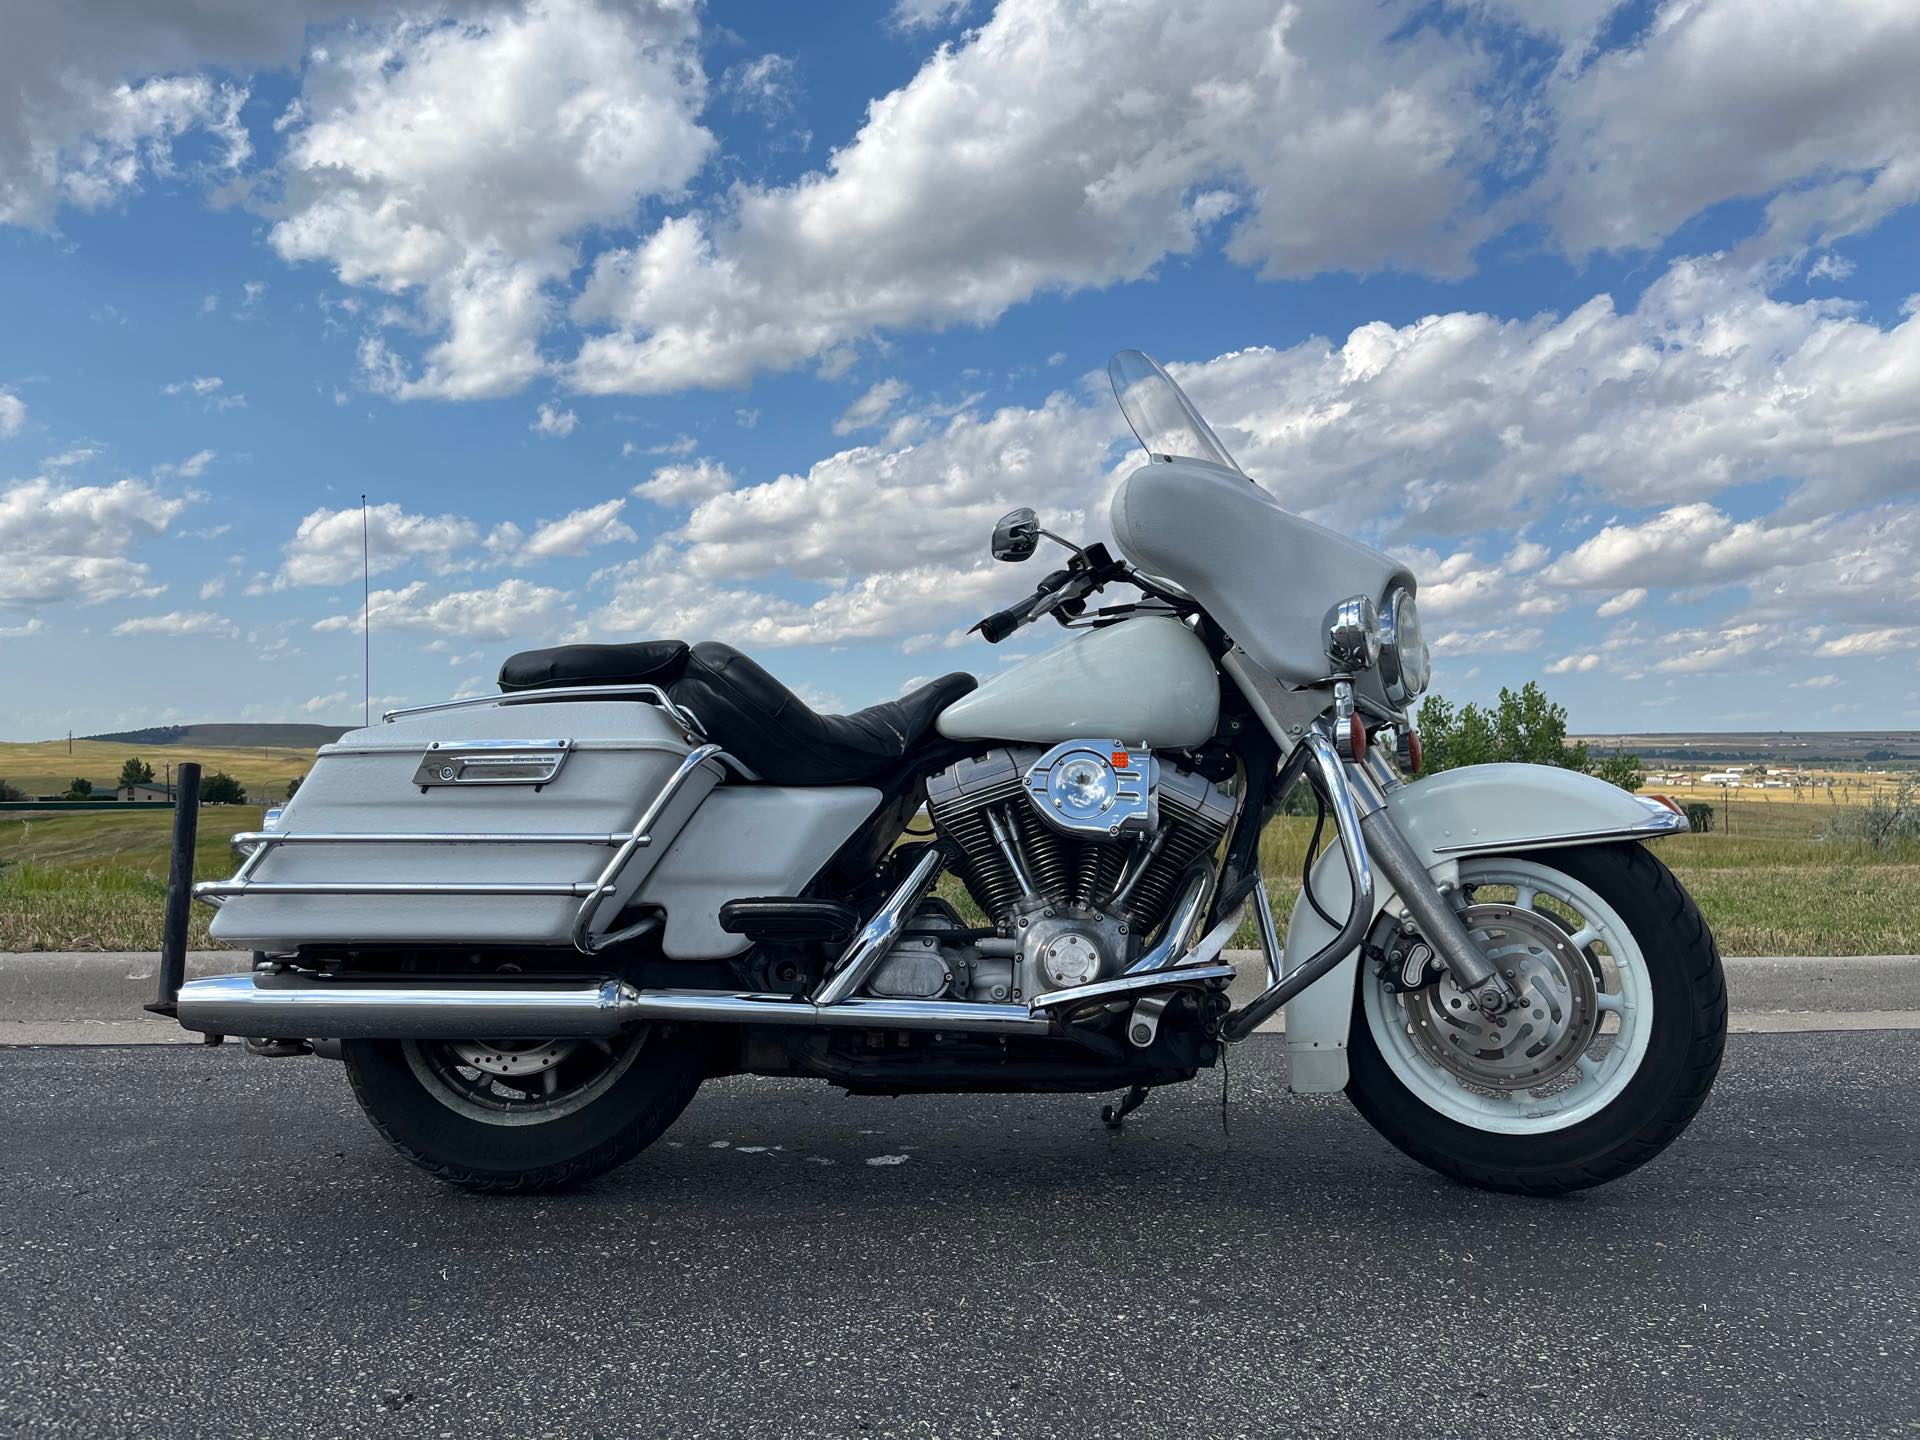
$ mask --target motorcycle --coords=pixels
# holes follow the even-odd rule
[[[217,941],[255,952],[252,973],[182,982],[170,963],[158,1007],[207,1037],[241,1035],[256,1054],[335,1057],[374,1126],[407,1158],[453,1184],[488,1191],[546,1191],[608,1172],[660,1137],[710,1075],[810,1076],[861,1094],[1125,1091],[1104,1117],[1115,1126],[1156,1087],[1192,1080],[1283,1011],[1290,1089],[1346,1095],[1384,1137],[1420,1163],[1471,1185],[1537,1195],[1622,1177],[1671,1144],[1705,1100],[1724,1046],[1726,994],[1714,939],[1688,894],[1643,842],[1688,828],[1678,809],[1568,769],[1499,763],[1419,776],[1422,744],[1409,712],[1429,683],[1414,574],[1393,558],[1288,512],[1242,471],[1178,385],[1146,354],[1127,351],[1109,369],[1122,412],[1149,457],[1112,494],[1110,548],[1063,539],[1022,508],[995,527],[993,556],[1024,563],[1048,542],[1065,556],[1030,595],[973,627],[990,644],[1049,616],[1071,634],[983,683],[956,673],[852,715],[819,715],[745,654],[714,641],[571,645],[509,657],[497,693],[400,710],[323,748],[296,797],[236,842],[238,872],[194,887]],[[1283,943],[1261,869],[1261,835],[1302,783],[1319,815]],[[1226,948],[1249,910],[1260,947],[1259,990],[1235,1006]],[[171,950],[183,947],[185,899],[169,916]]]

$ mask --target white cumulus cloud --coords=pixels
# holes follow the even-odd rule
[[[606,331],[583,344],[574,366],[574,382],[588,391],[646,393],[741,383],[758,370],[789,368],[887,327],[985,323],[1037,293],[1105,286],[1146,276],[1167,257],[1190,254],[1218,227],[1229,256],[1272,277],[1402,267],[1447,274],[1463,270],[1478,231],[1467,217],[1488,111],[1475,90],[1488,71],[1481,50],[1418,24],[1413,6],[1312,0],[1277,8],[1263,0],[1102,7],[1097,14],[1061,0],[1003,0],[978,29],[936,52],[905,86],[871,103],[864,128],[823,169],[784,186],[736,185],[723,211],[670,216],[636,245],[600,256],[573,315]]]
[[[415,560],[442,571],[452,568],[454,553],[479,541],[479,530],[469,519],[451,514],[432,516],[407,512],[395,502],[368,507],[366,514],[366,546],[370,573],[381,573]],[[341,510],[317,509],[303,518],[283,551],[283,561],[274,585],[338,585],[362,575],[362,510],[356,507]]]
[[[362,349],[369,384],[400,397],[478,398],[516,391],[547,367],[538,343],[550,320],[555,290],[576,263],[575,238],[588,227],[627,220],[642,197],[677,194],[705,162],[714,142],[696,119],[706,85],[694,48],[699,30],[692,0],[532,0],[452,21],[414,14],[340,33],[308,57],[300,103],[279,168],[285,194],[270,239],[283,258],[324,262],[346,283],[418,298],[425,321],[439,337],[416,368],[375,336]]]
[[[114,626],[113,634],[125,636],[210,637],[232,638],[238,635],[238,627],[228,618],[209,612],[174,611],[162,614],[130,618]]]
[[[31,610],[64,603],[95,604],[114,599],[152,597],[166,588],[152,581],[148,564],[130,558],[130,550],[162,535],[185,508],[186,500],[168,496],[146,483],[128,479],[109,486],[67,487],[41,476],[0,489],[0,610]]]
[[[554,636],[570,617],[567,592],[514,578],[490,588],[432,594],[426,582],[416,581],[400,589],[374,591],[367,602],[373,632],[397,630],[421,631],[495,642],[516,637],[544,638]],[[313,624],[316,631],[352,631],[361,627],[361,612],[357,610],[328,617]]]

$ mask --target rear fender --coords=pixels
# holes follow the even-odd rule
[[[1636,796],[1587,774],[1549,766],[1495,764],[1459,768],[1395,787],[1386,794],[1388,811],[1437,884],[1456,880],[1461,858],[1477,854],[1504,854],[1630,839],[1643,840],[1688,829],[1686,819],[1658,802]],[[1346,1052],[1359,957],[1356,951],[1284,1007],[1290,1088],[1297,1093],[1328,1093],[1344,1089],[1348,1076]],[[1312,889],[1322,908],[1339,920],[1347,914],[1352,890],[1337,846],[1328,846],[1312,868]],[[1303,894],[1296,901],[1284,946],[1291,970],[1331,940],[1336,932],[1317,915]],[[1375,869],[1375,915],[1396,898]]]

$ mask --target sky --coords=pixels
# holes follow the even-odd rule
[[[1920,9],[1908,0],[1292,0],[931,0],[799,6],[665,0],[9,0],[0,35],[0,739],[238,719],[358,722],[364,710],[484,691],[513,651],[572,640],[726,639],[821,708],[860,707],[954,668],[987,674],[1060,638],[1044,623],[995,648],[964,632],[1034,581],[985,553],[995,517],[1025,503],[1063,534],[1102,537],[1110,489],[1139,462],[1103,376],[1111,352],[1138,346],[1168,364],[1247,471],[1289,507],[1410,561],[1442,692],[1459,702],[1538,678],[1584,731],[1920,727]],[[371,555],[372,673],[362,675],[362,494]]]

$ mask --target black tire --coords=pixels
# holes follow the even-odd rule
[[[403,1157],[445,1182],[474,1191],[501,1193],[547,1193],[577,1186],[623,1164],[661,1136],[691,1101],[705,1075],[705,1053],[687,1037],[671,1035],[656,1027],[645,1036],[627,1068],[600,1092],[572,1111],[538,1123],[498,1124],[471,1117],[443,1101],[415,1067],[420,1050],[410,1060],[407,1041],[354,1040],[343,1044],[343,1057],[356,1099],[377,1130]]]
[[[1601,1112],[1564,1130],[1512,1135],[1479,1130],[1437,1113],[1406,1087],[1380,1052],[1357,991],[1350,1040],[1348,1097],[1376,1130],[1408,1156],[1451,1178],[1483,1189],[1531,1195],[1561,1194],[1618,1179],[1654,1158],[1681,1134],[1704,1102],[1722,1062],[1728,1010],[1721,961],[1714,938],[1691,898],[1670,871],[1641,844],[1622,844],[1528,853],[1524,858],[1558,870],[1590,887],[1617,912],[1641,947],[1654,1000],[1649,1045],[1639,1069],[1617,1098]],[[1362,966],[1359,984],[1373,983]]]

